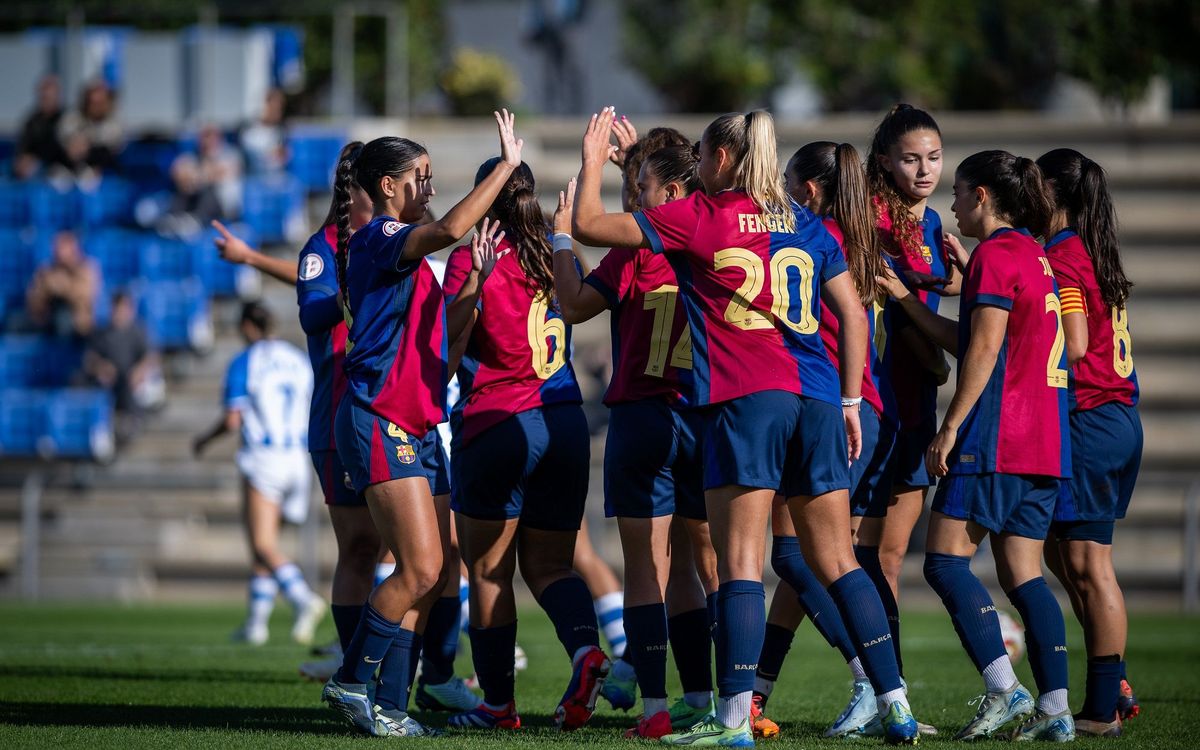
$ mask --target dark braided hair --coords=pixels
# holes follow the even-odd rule
[[[880,297],[882,291],[875,277],[884,275],[884,263],[874,222],[864,169],[857,150],[850,144],[819,141],[802,146],[790,159],[785,173],[792,176],[796,185],[812,180],[821,187],[821,205],[816,207],[815,214],[832,216],[841,230],[847,263],[861,302],[867,306]]]
[[[350,305],[346,281],[346,273],[350,235],[351,187],[356,183],[377,204],[382,202],[379,192],[379,183],[383,176],[397,177],[413,168],[417,159],[427,153],[424,147],[408,139],[397,137],[381,137],[361,146],[356,153],[351,144],[344,148],[335,175],[333,203],[331,210],[334,219],[325,223],[335,223],[338,230],[336,254],[336,267],[338,283],[347,313]]]
[[[886,213],[891,221],[894,244],[900,252],[912,255],[919,255],[923,239],[923,233],[918,221],[909,211],[907,202],[897,188],[893,177],[880,163],[879,156],[887,156],[891,148],[907,133],[922,130],[930,130],[941,135],[935,120],[926,112],[900,102],[882,120],[874,133],[866,161],[866,172],[869,188],[881,214]]]
[[[1008,221],[1015,227],[1027,229],[1035,235],[1044,235],[1054,212],[1052,199],[1040,169],[1032,160],[1001,150],[991,150],[976,153],[964,160],[957,168],[956,175],[972,190],[981,186],[987,187],[995,204],[994,213],[997,217]]]
[[[1066,211],[1069,222],[1077,231],[1083,244],[1091,258],[1098,286],[1105,304],[1115,309],[1123,308],[1133,285],[1125,275],[1120,259],[1116,217],[1104,170],[1095,162],[1073,149],[1061,148],[1050,151],[1038,159],[1037,163],[1049,185],[1057,208]]]
[[[552,228],[545,216],[537,199],[535,178],[528,165],[523,161],[513,172],[491,205],[489,214],[500,222],[505,232],[505,237],[515,249],[519,264],[535,296],[540,293],[549,305],[556,305],[552,267],[552,247],[548,238]],[[493,157],[482,164],[476,174],[475,182],[476,186],[493,172],[501,157]]]
[[[665,146],[649,154],[643,162],[643,168],[654,176],[662,186],[672,183],[680,184],[686,196],[703,188],[697,171],[698,157],[690,144]]]

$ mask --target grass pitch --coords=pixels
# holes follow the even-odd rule
[[[352,734],[338,717],[319,703],[320,686],[299,680],[295,666],[308,657],[306,649],[285,642],[288,625],[283,606],[273,623],[271,644],[257,648],[230,644],[226,638],[243,616],[239,606],[191,607],[3,604],[0,613],[0,748],[257,748],[360,747],[378,741]],[[1128,659],[1130,676],[1143,708],[1142,716],[1126,725],[1126,736],[1119,740],[1078,740],[1080,747],[1200,748],[1200,619],[1166,615],[1133,616]],[[552,730],[551,714],[569,676],[569,664],[542,612],[525,611],[520,622],[519,641],[529,655],[530,668],[518,675],[517,698],[525,729],[510,733],[454,733],[441,740],[419,740],[432,746],[484,748],[535,747],[569,743],[594,747],[629,748],[620,733],[634,722],[638,713],[613,712],[604,701],[589,727],[567,736]],[[947,616],[940,612],[906,612],[902,637],[912,702],[918,717],[941,728],[942,736],[922,739],[923,746],[951,745],[949,737],[974,714],[967,702],[981,691],[981,681],[960,647]],[[794,644],[767,713],[783,727],[783,736],[760,744],[781,748],[866,747],[877,742],[827,741],[819,736],[850,696],[847,669],[806,622]],[[1082,701],[1083,651],[1081,632],[1068,615],[1073,708]],[[1017,669],[1025,685],[1034,685],[1026,660]],[[433,725],[444,725],[445,716],[416,714]],[[460,674],[472,671],[466,651],[459,658]],[[332,639],[332,626],[324,624],[321,638]],[[678,695],[678,682],[672,677],[671,694]],[[997,747],[1008,743],[988,742],[977,747]]]

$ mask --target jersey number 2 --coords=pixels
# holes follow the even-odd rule
[[[782,248],[774,253],[770,259],[772,282],[772,315],[787,327],[800,334],[817,333],[819,322],[812,308],[812,282],[815,270],[811,255],[797,248]],[[745,274],[745,279],[735,292],[726,309],[724,316],[726,322],[743,330],[764,329],[774,327],[771,318],[763,311],[749,309],[761,292],[765,281],[763,259],[746,248],[728,248],[714,253],[714,269],[718,271],[731,267],[741,269]],[[788,274],[792,268],[799,273],[799,290],[801,297],[797,320],[791,320],[791,304]]]
[[[1068,384],[1067,370],[1061,366],[1065,345],[1065,340],[1062,326],[1061,311],[1061,305],[1058,295],[1052,292],[1045,296],[1045,312],[1054,314],[1055,320],[1055,336],[1047,363],[1047,382],[1049,386],[1056,388],[1066,388]]]
[[[674,321],[678,292],[678,286],[663,284],[645,295],[643,308],[654,312],[654,319],[647,364],[644,373],[653,377],[662,377],[667,359],[668,350],[670,350],[670,366],[691,370],[693,360],[690,327],[685,327],[673,349],[669,345]]]
[[[549,304],[544,294],[539,292],[531,304],[527,319],[527,336],[531,351],[531,365],[538,378],[546,380],[553,376],[565,363],[566,324],[561,318],[547,318]]]

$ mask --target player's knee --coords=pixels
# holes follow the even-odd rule
[[[878,553],[879,566],[885,577],[889,580],[893,581],[898,579],[901,571],[906,551],[893,548],[880,547]]]
[[[950,588],[954,579],[965,573],[969,575],[970,571],[970,558],[934,552],[928,552],[923,563],[923,574],[926,581],[939,596],[943,596]]]

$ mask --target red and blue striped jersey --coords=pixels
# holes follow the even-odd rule
[[[846,263],[836,242],[809,210],[793,205],[796,229],[788,231],[783,216],[764,214],[743,190],[726,190],[711,197],[701,192],[634,215],[655,253],[664,253],[675,270],[692,335],[694,405],[719,403],[766,390],[781,390],[840,405],[840,383],[819,336],[820,287],[826,280],[846,271]]]
[[[997,473],[1067,477],[1071,474],[1067,363],[1057,290],[1050,264],[1040,245],[1024,230],[1001,228],[976,248],[967,266],[963,288],[958,339],[959,363],[966,356],[971,339],[971,316],[981,304],[1003,308],[1009,312],[1004,341],[987,384],[958,431],[957,444],[949,462],[951,474]]]
[[[499,247],[499,257],[491,274],[484,284],[477,303],[477,316],[457,374],[461,393],[452,422],[456,440],[465,445],[476,436],[515,414],[556,403],[581,403],[582,398],[571,362],[571,327],[564,322],[553,301],[546,299],[525,274],[518,260],[515,248],[505,239]],[[472,266],[470,246],[462,246],[452,251],[447,262],[444,291],[448,302],[458,294]]]
[[[445,418],[445,397],[447,377],[447,350],[444,303],[440,287],[426,259],[406,260],[401,255],[406,239],[416,225],[406,225],[385,216],[376,218],[353,234],[348,247],[346,276],[348,315],[348,331],[344,363],[351,398],[362,408],[388,420],[415,437],[422,437]]]
[[[1076,232],[1069,228],[1058,233],[1046,243],[1045,249],[1058,284],[1063,314],[1080,313],[1087,317],[1088,345],[1085,356],[1072,367],[1071,392],[1073,410],[1086,410],[1114,401],[1130,406],[1137,405],[1140,391],[1131,350],[1132,344],[1127,312],[1124,308],[1114,309],[1104,303],[1090,255]]]
[[[675,273],[666,258],[647,249],[613,248],[583,281],[604,296],[609,306],[612,343],[613,374],[603,402],[608,405],[651,398],[663,398],[672,403],[686,403],[691,381],[692,357],[691,336],[683,306],[678,300],[679,288]]]
[[[896,415],[901,428],[907,430],[936,421],[938,378],[921,363],[915,352],[897,335],[902,328],[913,325],[897,303],[889,300],[884,309],[882,334],[876,333],[875,337],[880,356],[887,364],[882,373],[895,396]],[[934,312],[938,312],[941,296],[936,292],[912,287],[904,271],[914,271],[941,277],[949,277],[950,264],[944,247],[942,223],[936,211],[927,207],[919,224],[922,231],[922,243],[917,251],[906,251],[894,236],[893,223],[885,207],[877,203],[879,214],[877,226],[887,260],[907,288]]]
[[[301,326],[307,335],[307,349],[315,377],[309,415],[308,447],[312,451],[335,450],[334,419],[338,405],[346,390],[346,379],[342,368],[347,332],[343,312],[337,300],[338,285],[335,266],[337,230],[335,225],[328,225],[311,236],[300,253],[297,280],[297,293]]]
[[[875,343],[875,325],[874,304],[864,308],[864,315],[867,319],[869,340],[861,391],[862,398],[873,407],[881,418],[890,418],[890,413],[885,412],[885,403],[875,371],[879,369],[876,364],[877,354]],[[839,343],[840,322],[831,309],[822,300],[820,322],[820,334],[830,361],[840,372]],[[825,228],[835,240],[845,256],[844,237],[840,227],[834,219],[828,217],[823,220]]]

